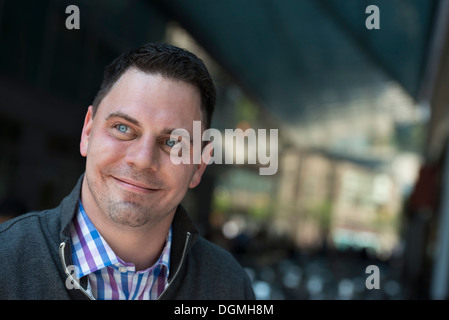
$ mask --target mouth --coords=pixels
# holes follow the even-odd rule
[[[156,192],[160,190],[160,189],[149,186],[143,183],[132,180],[131,179],[123,178],[112,177],[120,186],[126,189],[134,192],[143,193],[147,194]]]

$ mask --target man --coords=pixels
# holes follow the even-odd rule
[[[187,214],[180,204],[188,189],[198,185],[207,164],[174,164],[170,158],[172,148],[179,142],[171,138],[171,131],[184,128],[192,137],[193,121],[201,121],[203,131],[209,127],[215,102],[215,89],[204,63],[190,52],[165,44],[149,44],[135,50],[124,53],[106,68],[103,83],[92,105],[88,109],[81,134],[80,152],[86,159],[86,170],[71,193],[55,209],[29,213],[0,225],[0,298],[7,299],[232,299],[253,299],[254,295],[247,274],[229,253],[199,236]]]

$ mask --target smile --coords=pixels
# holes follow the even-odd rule
[[[144,193],[148,194],[149,193],[153,193],[161,189],[150,188],[152,187],[146,185],[129,179],[119,178],[113,177],[114,180],[122,187],[133,192]]]

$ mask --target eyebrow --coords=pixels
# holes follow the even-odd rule
[[[137,126],[142,127],[141,123],[136,119],[122,112],[118,111],[111,113],[106,117],[106,120],[108,120],[112,118],[120,118],[124,119],[129,122]]]

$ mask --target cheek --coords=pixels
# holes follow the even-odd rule
[[[122,157],[122,153],[125,152],[125,147],[121,145],[115,141],[107,134],[100,134],[94,133],[91,137],[88,147],[87,152],[87,162],[94,166],[103,166],[109,163],[113,162]]]
[[[179,165],[174,164],[169,161],[165,163],[164,170],[164,177],[169,180],[174,189],[181,190],[187,190],[191,180],[194,175],[196,166],[194,165],[179,164]]]

